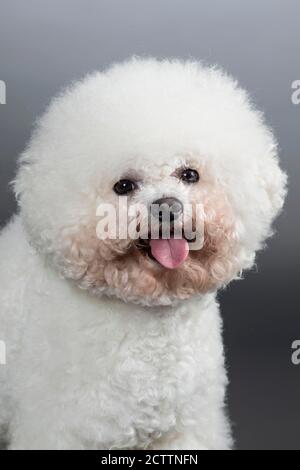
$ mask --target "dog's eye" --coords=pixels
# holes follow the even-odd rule
[[[197,170],[191,169],[187,168],[189,169],[183,169],[179,175],[181,180],[186,182],[189,183],[194,183],[198,182],[200,178],[199,174]]]
[[[116,194],[121,195],[125,195],[135,190],[136,188],[136,184],[133,182],[129,180],[125,179],[122,179],[116,183],[113,188]]]

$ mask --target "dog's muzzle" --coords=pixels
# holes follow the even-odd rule
[[[152,204],[151,207],[151,215],[155,218],[162,222],[167,221],[174,222],[183,212],[183,205],[177,198],[173,197],[166,197],[155,200]]]

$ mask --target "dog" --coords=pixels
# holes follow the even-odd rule
[[[195,61],[165,60],[133,58],[104,71],[92,74],[57,96],[37,124],[30,142],[20,159],[17,174],[13,184],[19,208],[18,213],[2,231],[0,238],[0,338],[6,345],[6,366],[0,366],[0,422],[10,449],[233,449],[232,432],[226,410],[226,374],[222,341],[222,323],[216,293],[254,265],[256,253],[273,233],[273,221],[283,208],[288,178],[279,165],[277,143],[262,114],[256,110],[247,94],[234,79],[217,67],[207,67]],[[117,228],[135,226],[137,234],[122,237],[105,233],[109,220],[99,216],[104,205],[116,209],[126,200],[128,214],[133,206],[145,207],[148,215],[117,222]],[[150,217],[159,233],[155,238],[149,231]],[[189,220],[193,234],[184,234],[184,228]],[[163,225],[169,225],[170,235],[162,237]]]

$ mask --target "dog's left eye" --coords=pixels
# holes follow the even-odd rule
[[[188,169],[183,169],[179,175],[181,180],[186,182],[189,183],[195,183],[199,181],[200,177],[198,171],[193,169],[187,168]]]
[[[119,195],[125,195],[135,190],[136,189],[136,185],[134,182],[127,179],[122,179],[115,184],[113,190],[114,188],[115,193]]]

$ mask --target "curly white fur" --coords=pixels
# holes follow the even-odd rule
[[[227,449],[232,447],[231,431],[224,410],[226,381],[221,334],[222,325],[215,297],[218,289],[253,265],[256,252],[272,232],[272,222],[283,206],[287,176],[279,169],[276,143],[261,114],[254,109],[246,93],[228,76],[216,68],[206,68],[196,62],[164,61],[133,59],[103,72],[91,75],[56,98],[39,122],[27,149],[21,157],[15,187],[21,211],[2,232],[0,239],[0,338],[7,344],[7,366],[0,366],[0,426],[9,427],[9,447],[15,449],[95,449],[108,448]],[[170,274],[159,270],[152,260],[127,255],[122,264],[113,252],[126,254],[121,245],[99,245],[94,235],[96,207],[101,200],[116,204],[117,196],[112,192],[113,183],[129,171],[137,173],[142,182],[136,200],[149,202],[168,193],[189,202],[203,201],[207,204],[206,237],[206,257],[189,259],[180,272]],[[177,167],[188,164],[196,166],[202,177],[197,188],[188,188],[171,175]]]

